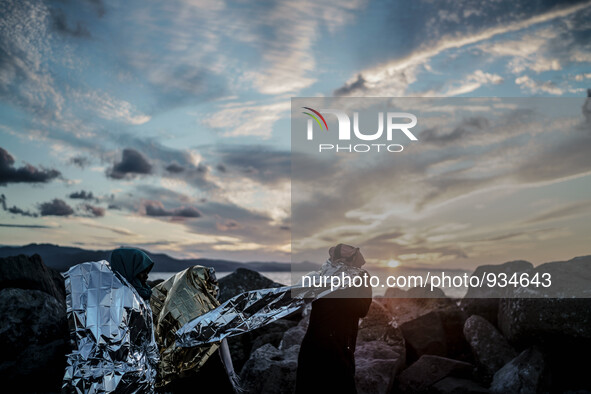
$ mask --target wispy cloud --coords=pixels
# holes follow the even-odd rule
[[[534,224],[542,222],[550,221],[559,220],[575,216],[587,214],[591,211],[591,201],[581,201],[573,203],[557,208],[551,209],[525,221],[524,224]]]
[[[124,100],[111,97],[108,93],[94,90],[95,91],[75,91],[70,94],[72,99],[87,110],[107,120],[115,120],[134,125],[140,125],[149,122],[151,117],[138,111],[132,104]]]
[[[383,97],[390,96],[403,96],[407,92],[408,86],[416,82],[418,73],[436,56],[451,49],[457,49],[485,41],[497,36],[526,29],[536,25],[575,14],[591,6],[591,1],[563,7],[532,16],[525,19],[484,29],[473,33],[455,36],[445,36],[439,39],[433,44],[427,44],[405,56],[362,71],[349,80],[345,85],[335,91],[335,94],[351,96],[362,95]]]
[[[228,105],[223,108],[209,117],[203,120],[204,124],[215,129],[222,131],[222,135],[227,137],[234,136],[256,136],[264,138],[272,137],[273,127],[276,122],[287,114],[290,108],[290,103],[287,99],[275,104],[257,105],[254,103],[249,103],[237,105]]]

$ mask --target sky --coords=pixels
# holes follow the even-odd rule
[[[0,245],[50,243],[96,249],[133,246],[182,258],[210,257],[245,261],[291,261],[292,219],[317,241],[306,256],[315,261],[325,258],[329,245],[340,241],[361,245],[370,265],[474,267],[479,264],[525,259],[538,263],[588,254],[591,164],[583,107],[591,79],[591,1],[283,1],[243,2],[170,0],[112,2],[101,0],[5,1],[0,4]],[[465,143],[453,151],[453,131],[426,129],[417,135],[428,153],[406,165],[421,181],[406,188],[403,204],[372,201],[373,212],[365,211],[369,200],[363,195],[340,206],[327,197],[303,214],[292,212],[292,191],[290,118],[292,97],[537,97],[570,98],[575,114],[567,129],[527,130]],[[327,196],[334,196],[344,184],[321,190]],[[498,170],[491,175],[478,170],[492,166]],[[558,148],[550,153],[547,141],[556,141]],[[505,165],[518,156],[515,166]]]

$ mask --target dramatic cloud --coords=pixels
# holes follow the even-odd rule
[[[39,206],[41,216],[66,216],[73,215],[74,211],[67,203],[60,199],[56,198],[49,202],[41,203]]]
[[[88,204],[83,204],[81,207],[82,215],[84,216],[97,217],[103,217],[105,214],[105,209],[102,207],[95,206]]]
[[[165,168],[168,172],[177,174],[182,172],[184,171],[184,167],[176,163],[172,163]]]
[[[551,236],[540,228],[522,230],[514,229],[515,236],[507,236],[506,228],[496,228],[489,223],[497,221],[474,207],[491,195],[503,202],[497,210],[522,209],[520,198],[498,197],[499,193],[528,195],[534,187],[565,182],[570,178],[586,176],[591,172],[591,156],[587,154],[591,146],[591,136],[579,110],[582,99],[572,99],[568,102],[547,100],[530,107],[527,101],[484,99],[447,100],[439,99],[440,108],[434,101],[426,100],[434,111],[436,122],[423,112],[423,124],[436,126],[417,130],[420,143],[408,146],[410,154],[395,155],[351,155],[340,162],[337,156],[330,167],[312,157],[294,155],[292,183],[292,239],[297,243],[295,249],[321,252],[329,243],[349,241],[367,246],[377,258],[388,260],[388,256],[416,256],[408,261],[418,261],[422,258],[434,262],[464,260],[482,252],[483,245],[468,246],[462,242],[474,235],[461,226],[432,234],[431,228],[442,224],[449,206],[456,206],[467,223],[477,222],[472,231],[483,231],[477,242],[495,239],[499,242],[525,242]],[[589,203],[576,203],[542,213],[524,223],[529,226],[555,219],[571,218],[589,211]],[[531,217],[529,213],[512,211],[510,217]],[[486,224],[479,223],[473,217],[486,216]],[[451,109],[453,102],[460,103],[458,112]],[[552,236],[561,237],[566,233],[557,230]],[[557,111],[558,103],[567,104],[561,111]],[[438,117],[449,111],[449,117]]]
[[[38,215],[39,214],[28,211],[26,211],[22,209],[15,206],[13,206],[7,209],[7,210],[9,213],[16,214],[24,216],[33,217],[38,217]]]
[[[78,192],[74,192],[68,195],[69,198],[72,199],[77,199],[90,200],[95,199],[95,197],[92,192],[87,192],[83,190],[82,190]]]
[[[90,160],[88,158],[81,156],[74,156],[76,157],[72,157],[69,162],[74,165],[80,168],[84,168],[88,166],[90,164]]]
[[[15,206],[9,207],[7,206],[6,197],[3,193],[1,196],[0,194],[0,204],[2,208],[2,210],[7,212],[13,214],[31,217],[36,217],[39,215],[38,214],[28,211],[22,209]]]
[[[28,164],[22,167],[15,168],[14,165],[15,161],[13,156],[9,154],[6,150],[0,147],[0,186],[10,183],[46,183],[60,176],[60,172],[54,169],[48,169],[38,168]]]
[[[138,174],[142,175],[144,174],[152,174],[152,166],[144,156],[139,152],[130,148],[125,148],[122,153],[122,160],[114,165],[114,166],[106,172],[108,176],[114,179],[122,179],[131,177]]]
[[[149,201],[151,202],[146,202],[144,206],[145,210],[146,216],[161,217],[166,217],[168,216],[184,218],[197,218],[201,216],[201,215],[197,209],[192,207],[182,207],[170,210],[165,209],[162,203],[158,201]]]

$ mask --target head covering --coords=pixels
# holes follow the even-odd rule
[[[111,254],[111,262],[110,262],[112,270],[120,274],[137,290],[141,297],[147,300],[150,299],[152,291],[149,286],[143,284],[137,277],[138,274],[148,269],[152,268],[154,264],[150,257],[144,252],[138,249],[130,248],[122,248],[114,250]]]
[[[344,244],[339,244],[335,246],[330,248],[329,251],[330,259],[332,263],[343,263],[347,265],[356,267],[360,268],[365,264],[365,260],[359,249],[359,248]]]

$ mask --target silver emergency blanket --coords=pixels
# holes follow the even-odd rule
[[[120,275],[112,271],[107,261],[81,263],[72,267],[64,274],[66,291],[67,314],[73,351],[67,355],[67,363],[62,386],[63,392],[74,393],[109,393],[113,392],[138,393],[153,393],[159,358],[153,332],[151,309],[132,286]]]
[[[213,268],[198,266],[193,266],[173,276],[154,287],[150,302],[154,316],[155,332],[156,340],[160,347],[161,361],[159,367],[158,379],[156,385],[159,388],[163,387],[178,378],[185,377],[195,374],[218,349],[218,344],[191,348],[181,348],[176,345],[174,334],[179,328],[196,317],[216,308],[220,304],[217,299],[218,285]]]
[[[242,293],[230,299],[215,309],[196,318],[186,324],[176,332],[177,344],[182,347],[192,347],[219,341],[225,338],[239,335],[271,323],[296,311],[306,304],[336,291],[347,287],[350,281],[342,281],[338,287],[330,287],[330,280],[327,286],[305,287],[302,279],[297,285],[257,290]],[[341,263],[333,264],[329,259],[318,271],[307,274],[311,283],[322,283],[324,278],[337,277],[349,277],[360,276],[367,271]]]

